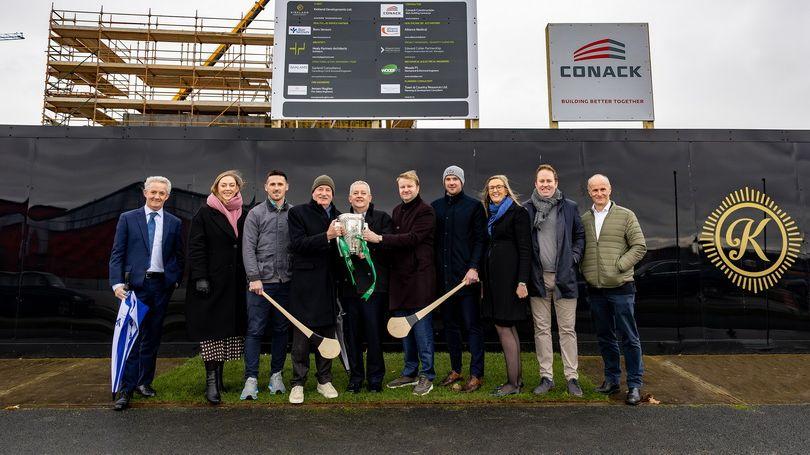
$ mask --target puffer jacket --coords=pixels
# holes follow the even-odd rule
[[[593,287],[602,288],[615,288],[633,280],[634,267],[644,256],[647,249],[644,236],[635,214],[630,210],[612,202],[602,226],[598,242],[596,236],[594,212],[590,209],[581,216],[585,231],[585,250],[581,265],[581,270],[588,284]]]

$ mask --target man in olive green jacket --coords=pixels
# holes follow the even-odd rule
[[[592,209],[581,216],[585,231],[585,250],[581,265],[582,272],[588,284],[588,297],[596,330],[598,344],[604,363],[604,382],[595,390],[607,394],[618,393],[621,374],[620,351],[616,331],[621,334],[621,351],[625,358],[628,391],[625,403],[636,406],[640,401],[640,389],[642,385],[643,366],[641,345],[634,314],[635,296],[634,267],[643,257],[646,252],[645,239],[635,214],[629,209],[619,206],[610,200],[611,186],[607,177],[597,173],[588,180],[588,191],[593,203]]]

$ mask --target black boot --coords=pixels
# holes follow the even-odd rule
[[[221,400],[220,394],[217,388],[217,364],[220,362],[210,361],[205,362],[206,374],[206,388],[205,395],[207,400],[214,405],[219,404]]]
[[[224,374],[223,372],[224,362],[218,362],[217,373],[217,384],[218,390],[221,394],[225,392],[226,392],[226,390],[224,386]]]

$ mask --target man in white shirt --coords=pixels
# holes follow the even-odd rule
[[[588,284],[588,296],[598,344],[604,364],[604,381],[595,391],[612,395],[620,390],[621,367],[620,356],[624,355],[628,390],[626,404],[637,405],[641,400],[640,389],[643,385],[643,368],[642,351],[634,313],[635,305],[634,267],[643,257],[646,252],[646,242],[636,215],[630,210],[610,201],[611,187],[610,182],[606,176],[597,173],[588,180],[588,191],[593,203],[592,208],[581,216],[585,232],[585,250],[581,265],[581,270]],[[621,334],[621,347],[617,334]]]

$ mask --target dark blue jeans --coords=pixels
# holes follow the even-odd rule
[[[344,320],[345,338],[351,374],[349,382],[355,384],[361,384],[365,378],[370,386],[377,386],[382,383],[385,372],[381,335],[381,331],[384,308],[388,303],[387,295],[375,293],[365,302],[356,294],[342,297],[341,302],[345,313]],[[367,344],[366,368],[364,368],[363,345],[364,339]]]
[[[271,328],[271,365],[270,370],[272,374],[283,370],[286,357],[286,350],[289,337],[289,320],[262,296],[247,291],[247,330],[245,342],[245,380],[249,377],[258,378],[261,343],[269,321]],[[264,291],[285,309],[289,308],[289,302],[290,282],[285,283],[271,283],[263,285]]]
[[[451,297],[444,303],[441,310],[444,324],[445,336],[452,369],[460,374],[462,370],[462,326],[468,334],[469,347],[471,355],[470,375],[480,378],[484,376],[484,348],[483,331],[480,319],[480,310],[478,300],[474,294]]]
[[[618,331],[621,339],[621,351],[625,359],[627,382],[627,387],[642,387],[643,366],[641,345],[634,314],[635,294],[615,294],[607,290],[589,288],[588,298],[590,305],[600,352],[603,359],[605,380],[619,384],[621,377],[621,370],[619,341],[616,335]]]
[[[435,379],[434,360],[434,340],[433,333],[432,314],[428,314],[426,317],[416,323],[408,334],[403,340],[403,346],[404,364],[402,376],[415,377],[422,374],[432,381]],[[393,316],[400,317],[405,317],[417,312],[419,310],[398,310],[393,312]]]
[[[139,328],[139,332],[125,365],[121,389],[131,392],[139,385],[150,385],[154,379],[157,353],[161,340],[164,318],[173,289],[167,289],[162,275],[151,279],[145,279],[142,287],[134,290],[138,299],[150,307]]]

